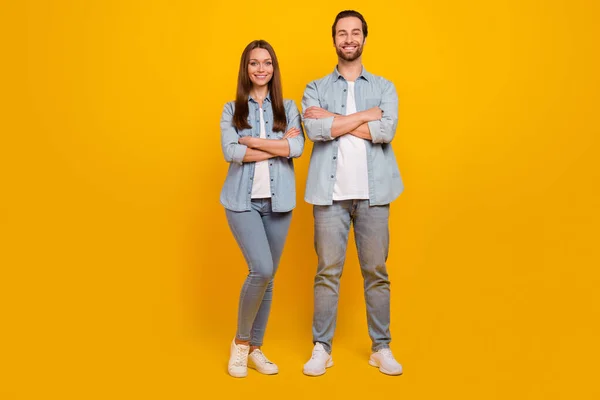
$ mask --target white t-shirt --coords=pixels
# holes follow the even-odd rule
[[[271,198],[270,179],[270,175],[268,165],[269,160],[264,160],[255,162],[255,165],[253,181],[251,198]],[[266,137],[266,129],[263,114],[263,109],[259,108],[260,120],[260,138],[265,139]]]
[[[365,140],[349,134],[339,136],[338,145],[336,181],[334,185],[333,194],[333,200],[366,199],[370,198],[369,197],[367,157]],[[357,112],[355,98],[355,82],[348,81],[348,87],[346,109],[346,115],[352,114]]]

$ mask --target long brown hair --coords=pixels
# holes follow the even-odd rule
[[[260,48],[265,49],[269,52],[273,65],[273,74],[271,79],[268,84],[274,119],[273,124],[273,131],[286,131],[287,124],[283,100],[281,80],[278,61],[272,46],[267,42],[263,40],[255,40],[248,44],[244,50],[241,57],[238,78],[237,90],[235,104],[235,109],[233,119],[233,126],[239,130],[252,128],[247,120],[249,112],[248,103],[249,93],[253,86],[248,74],[248,68],[250,53],[253,49]]]

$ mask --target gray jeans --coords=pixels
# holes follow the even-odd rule
[[[252,199],[250,211],[236,212],[226,209],[226,216],[232,232],[247,262],[249,273],[243,285],[240,296],[238,311],[238,324],[236,338],[243,341],[250,341],[251,346],[262,346],[271,305],[273,288],[273,278],[277,269],[285,242],[291,220],[291,212],[272,212],[271,199]]]
[[[373,352],[388,347],[391,340],[390,327],[390,285],[386,268],[389,245],[389,205],[371,207],[368,200],[346,200],[342,201],[334,201],[332,206],[314,206],[314,242],[318,260],[317,272],[314,283],[313,343],[321,342],[330,354],[336,321],[340,279],[342,274],[351,222],[354,224],[354,231],[360,266],[364,282],[364,294],[366,302],[368,329],[372,344]]]

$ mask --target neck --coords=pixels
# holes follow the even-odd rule
[[[249,94],[257,101],[261,101],[265,99],[268,93],[268,86],[264,85],[266,86],[257,87],[255,86],[251,89]]]
[[[338,58],[338,72],[348,81],[355,81],[359,77],[362,72],[363,67],[362,64],[362,57],[360,57],[353,61],[348,61]]]

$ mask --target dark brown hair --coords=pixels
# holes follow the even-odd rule
[[[273,65],[273,74],[271,79],[268,84],[274,119],[273,124],[273,131],[285,131],[287,127],[287,123],[283,101],[281,80],[278,61],[272,46],[267,42],[263,40],[255,40],[248,44],[241,55],[235,104],[235,109],[233,119],[233,126],[239,130],[252,128],[247,119],[249,113],[248,100],[250,91],[252,88],[252,83],[248,74],[248,67],[251,51],[257,48],[265,49],[269,52]]]
[[[358,12],[354,10],[346,10],[340,12],[336,17],[332,26],[332,37],[335,45],[336,26],[338,21],[343,18],[351,17],[355,17],[359,19],[362,23],[362,30],[365,39],[368,34],[368,28],[367,23],[363,16]]]

